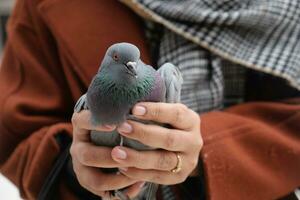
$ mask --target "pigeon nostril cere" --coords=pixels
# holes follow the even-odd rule
[[[130,68],[134,68],[135,70],[137,63],[135,62],[127,62],[127,64],[125,65],[132,67]]]
[[[129,68],[127,69],[134,70],[134,68],[130,65],[126,66]]]

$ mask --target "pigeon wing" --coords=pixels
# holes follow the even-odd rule
[[[164,81],[165,82],[166,90],[166,102],[169,103],[176,103],[180,102],[181,91],[183,80],[181,73],[178,68],[174,65],[170,63],[165,63],[165,64],[161,66],[158,70],[158,72]]]
[[[81,111],[82,110],[87,109],[86,100],[86,94],[83,94],[78,100],[75,105],[74,108],[74,112],[78,112],[77,113]]]

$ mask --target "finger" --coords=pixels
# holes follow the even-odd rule
[[[142,102],[144,103],[139,103],[135,105],[132,112],[138,118],[146,120],[151,120],[163,123],[166,123],[171,125],[179,129],[188,130],[190,130],[194,128],[196,124],[199,124],[199,116],[193,111],[189,109],[183,104],[175,103],[177,104],[165,103],[158,103]]]
[[[175,173],[163,171],[155,170],[147,170],[135,168],[120,168],[121,173],[130,178],[134,178],[138,180],[141,180],[146,182],[150,182],[154,183],[167,185],[176,184],[183,182],[184,182],[187,176],[181,171],[182,172]]]
[[[90,131],[86,129],[81,129],[75,126],[73,126],[73,142],[89,142],[90,140],[90,135],[89,133]]]
[[[116,190],[124,188],[137,182],[137,180],[127,177],[120,173],[111,173],[111,174],[100,172],[102,171],[97,168],[88,167],[83,165],[81,165],[76,159],[73,163],[74,170],[78,180],[80,184],[86,188],[91,191],[101,192],[109,190]]]
[[[138,195],[145,184],[145,182],[143,181],[139,182],[138,182],[134,184],[133,185],[128,187],[125,191],[125,194],[129,196],[132,200],[133,199]]]
[[[71,152],[72,157],[74,157],[83,165],[93,167],[110,168],[119,167],[120,165],[121,164],[112,159],[111,154],[112,148],[100,146],[96,146],[88,142],[80,142],[73,144],[70,149],[70,154]]]
[[[102,200],[112,200],[111,196],[111,192],[109,191],[101,191],[100,194]]]
[[[124,166],[133,167],[141,169],[153,169],[158,170],[169,171],[175,168],[177,164],[177,158],[175,153],[173,152],[161,150],[145,151],[137,151],[129,148],[123,147],[116,147],[112,150],[111,155],[112,153],[112,158]],[[125,157],[119,157],[120,151],[122,151],[127,155],[125,159],[123,158]]]
[[[93,130],[104,131],[111,131],[115,129],[115,126],[113,125],[111,125],[97,126],[92,123],[91,116],[91,112],[87,110],[82,110],[82,111],[78,113],[76,112],[73,113],[72,120],[71,119],[73,126],[77,127],[81,129]]]
[[[121,134],[129,138],[137,140],[144,144],[152,147],[165,149],[171,151],[182,151],[190,147],[185,144],[193,144],[193,137],[186,132],[176,129],[171,129],[152,124],[144,124],[137,122],[132,121],[128,121],[128,123],[124,123],[117,129]],[[131,131],[127,130],[131,129]]]

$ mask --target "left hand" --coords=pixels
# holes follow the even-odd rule
[[[159,150],[141,151],[137,151],[133,149],[119,146],[112,149],[112,158],[124,166],[120,170],[124,175],[136,180],[168,185],[180,183],[184,181],[193,171],[196,168],[203,143],[200,131],[200,116],[193,111],[182,104],[158,103],[152,103],[145,102],[136,104],[133,110],[133,115],[139,119],[155,121],[160,123],[169,124],[174,128],[167,128],[152,124],[145,124],[129,120],[118,127],[118,131],[123,135],[129,138],[137,140],[144,144],[158,149]],[[180,155],[182,162],[182,168],[177,174],[170,171],[176,167],[178,160],[176,154]]]

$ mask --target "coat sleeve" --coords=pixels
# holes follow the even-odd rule
[[[8,26],[8,37],[0,71],[0,171],[15,184],[20,190],[22,197],[26,199],[36,199],[41,187],[53,164],[60,150],[56,138],[60,134],[72,135],[72,125],[69,123],[74,103],[69,96],[69,89],[64,85],[63,73],[61,70],[58,56],[51,53],[55,45],[45,46],[45,34],[40,33],[36,25],[38,22],[32,16],[34,13],[29,9],[28,1],[18,1]]]
[[[201,155],[201,159],[203,163],[207,198],[212,200],[227,199],[236,200],[234,199],[253,200],[278,199],[294,191],[300,184],[300,98],[284,102],[263,102],[247,103],[222,111],[210,112],[202,115],[202,133],[204,142],[204,146]]]

